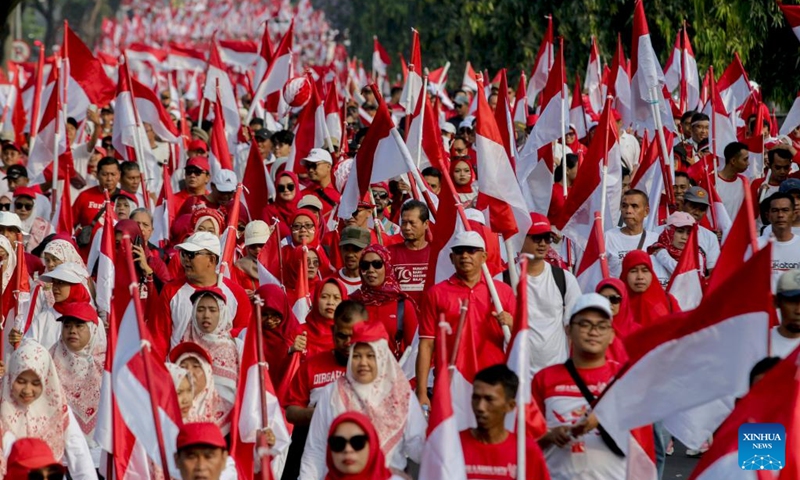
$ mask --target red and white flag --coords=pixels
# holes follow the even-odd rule
[[[752,386],[747,394],[738,401],[733,411],[714,434],[714,441],[709,450],[704,454],[691,474],[688,480],[712,480],[723,479],[750,480],[772,480],[776,478],[783,480],[797,480],[800,476],[800,415],[800,349],[797,349],[770,370]],[[761,458],[747,456],[743,458],[739,450],[740,428],[748,423],[779,424],[785,427],[786,437],[781,439],[785,442],[786,461],[778,477],[774,476],[773,472],[761,468]]]
[[[597,44],[596,37],[592,35],[592,43],[584,81],[584,88],[587,92],[592,111],[598,114],[602,111],[604,100],[602,86],[602,79],[603,73],[602,62]]]
[[[464,456],[461,444],[459,431],[454,412],[450,388],[451,384],[448,363],[446,335],[445,328],[449,329],[449,324],[440,322],[440,333],[437,340],[436,357],[436,373],[434,381],[434,390],[437,394],[433,397],[427,432],[427,438],[420,463],[419,480],[436,480],[443,479],[466,480],[467,476]]]
[[[645,220],[644,228],[649,231],[654,231],[659,224],[658,214],[661,201],[661,193],[666,186],[665,175],[669,175],[666,165],[660,153],[658,138],[651,142],[647,141],[649,135],[645,135],[642,145],[642,158],[630,185],[630,188],[648,192],[650,213]],[[667,156],[672,158],[673,134],[665,129],[665,143],[668,149]]]
[[[229,170],[233,170],[234,168],[230,152],[227,134],[225,126],[225,121],[223,109],[220,101],[213,104],[214,116],[209,143],[209,156],[208,156],[212,177],[216,175],[222,169]]]
[[[587,133],[587,123],[583,100],[581,92],[580,76],[576,74],[576,79],[573,91],[569,113],[569,123],[575,127],[577,139],[583,139]]]
[[[523,125],[527,125],[528,105],[526,91],[526,81],[524,72],[521,72],[518,86],[515,93],[513,109],[513,121],[515,124],[520,123]]]
[[[63,114],[61,99],[62,88],[53,88],[54,93],[47,98],[39,124],[39,129],[36,136],[36,141],[29,155],[27,168],[29,177],[33,183],[41,183],[45,181],[45,170],[49,165],[51,170],[55,155],[59,155],[59,178],[63,175],[63,166],[68,162],[66,158],[70,151],[67,147],[66,130],[66,119]],[[59,69],[55,68],[51,71],[52,88],[61,83],[58,79]],[[52,170],[49,175],[52,177]]]
[[[375,85],[370,85],[378,102],[378,108],[369,130],[364,138],[355,158],[355,166],[351,171],[343,191],[338,211],[340,218],[345,219],[350,218],[352,213],[356,211],[358,202],[368,194],[370,185],[376,183],[386,181],[391,178],[406,174],[410,171],[406,160],[406,156],[410,157],[410,153],[393,123],[390,114],[383,98]]]
[[[221,104],[221,109],[224,119],[227,142],[231,151],[235,149],[241,124],[236,96],[231,79],[221,58],[217,42],[212,39],[203,93],[203,99],[207,101]]]
[[[699,105],[700,91],[700,80],[695,56],[685,27],[678,32],[673,50],[664,69],[664,74],[666,85],[670,92],[678,91],[680,100],[679,104],[681,112],[697,109]]]
[[[748,76],[745,70],[737,52],[734,52],[734,58],[720,77],[717,83],[722,99],[725,104],[726,111],[731,112],[737,111],[750,95],[752,88],[749,82]]]
[[[131,43],[124,51],[125,56],[130,64],[135,69],[139,68],[145,64],[151,68],[161,66],[167,59],[167,51],[159,48],[140,43]]]
[[[59,197],[54,207],[53,226],[57,233],[65,233],[71,236],[74,232],[75,228],[72,206],[71,189],[65,180],[64,185],[66,186],[57,192]],[[72,170],[70,166],[72,163],[72,156],[71,151],[69,151],[64,155],[68,160],[66,163],[66,173],[64,178],[71,178],[72,174]],[[59,174],[62,170],[59,166]]]
[[[227,278],[231,278],[231,270],[234,264],[237,244],[237,234],[240,217],[241,208],[242,184],[238,184],[233,198],[233,202],[227,220],[227,225],[223,233],[220,238],[220,243],[222,247],[222,254],[220,259],[219,270],[222,275]]]
[[[702,259],[698,243],[698,225],[694,225],[691,232],[667,286],[666,291],[675,297],[682,311],[694,310],[702,301],[704,290],[703,272],[706,268]]]
[[[297,173],[305,173],[305,169],[300,163],[310,152],[314,148],[324,148],[332,152],[333,148],[331,143],[326,121],[325,105],[321,100],[314,83],[307,74],[305,79],[310,85],[311,95],[309,100],[302,108],[296,119],[296,124],[294,132],[295,136],[292,144],[285,169]],[[302,78],[294,79],[291,82],[303,82]]]
[[[220,57],[224,64],[233,67],[239,71],[249,71],[256,62],[259,57],[258,49],[259,47],[257,43],[253,41],[239,40],[218,40]]]
[[[93,56],[92,52],[72,30],[65,23],[64,30],[64,45],[62,45],[62,52],[66,70],[69,74],[67,88],[67,98],[63,99],[67,105],[67,116],[82,122],[90,105],[105,106],[114,99],[115,85],[107,75],[101,63]]]
[[[629,66],[625,56],[620,35],[618,33],[617,42],[617,46],[610,70],[610,75],[608,79],[607,94],[613,97],[613,106],[618,112],[622,118],[623,125],[627,127],[634,123],[633,112],[633,107],[631,93],[631,82]]]
[[[542,92],[541,107],[539,118],[533,128],[519,156],[517,164],[517,178],[527,203],[528,208],[532,211],[545,214],[549,211],[553,181],[553,164],[545,161],[540,153],[540,149],[559,139],[567,127],[566,123],[569,115],[567,99],[567,88],[563,50],[562,48],[547,78],[547,82]],[[532,106],[530,85],[529,81],[528,90],[528,104]]]
[[[799,92],[784,120],[779,132],[780,135],[788,135],[796,128],[800,125],[800,92]]]
[[[672,130],[674,126],[671,113],[662,98],[662,88],[665,83],[663,72],[652,45],[642,0],[636,0],[635,4],[631,61],[631,99],[633,111],[634,127],[640,132],[647,130],[654,136],[656,132],[656,124],[651,107],[651,102],[658,102],[658,108],[661,118],[661,125]]]
[[[272,62],[273,47],[267,22],[264,22],[264,29],[255,66],[253,78],[253,84],[257,86],[260,84],[268,70],[269,66]]]
[[[252,142],[250,146],[249,152],[242,180],[244,187],[244,202],[251,219],[256,219],[261,218],[262,212],[267,205],[270,199],[275,197],[275,187],[270,176],[268,174],[259,152],[257,142]]]
[[[176,218],[179,207],[173,193],[171,181],[168,169],[163,168],[161,189],[153,214],[153,233],[151,237],[151,243],[162,246],[166,245],[170,238],[170,228]]]
[[[713,70],[709,70],[709,100],[704,107],[702,112],[706,114],[710,118],[709,137],[709,143],[711,150],[716,156],[717,168],[720,169],[724,167],[724,149],[729,144],[737,141],[736,134],[736,130],[730,114],[726,109],[718,88],[718,84],[714,79]]]
[[[531,220],[521,189],[517,183],[511,162],[505,149],[502,135],[479,81],[477,114],[475,130],[475,147],[477,159],[477,168],[481,173],[478,180],[477,210],[488,210],[487,220],[491,230],[502,235],[510,245],[514,253],[521,251]]]
[[[421,170],[429,166],[433,166],[441,171],[445,171],[443,145],[441,141],[441,132],[438,121],[434,113],[428,95],[420,94],[414,113],[410,118],[406,143],[411,157]]]
[[[329,86],[324,103],[325,118],[327,129],[331,139],[335,139],[339,141],[339,145],[343,146],[343,136],[344,132],[342,110],[343,103],[339,94],[338,81],[334,80]]]
[[[800,41],[800,5],[787,5],[779,4],[780,7],[789,25],[794,33]]]
[[[412,29],[412,37],[410,61],[408,65],[408,74],[406,78],[401,96],[400,103],[408,115],[412,112],[417,103],[419,92],[423,84],[421,52],[419,40],[419,34],[417,30]]]
[[[387,68],[391,63],[391,57],[385,49],[380,43],[377,36],[373,36],[373,49],[372,64],[373,76],[376,78],[385,78],[387,75]]]
[[[609,269],[601,218],[599,212],[595,212],[593,227],[589,235],[586,246],[577,269],[575,273],[578,284],[583,292],[590,292],[595,291],[596,286],[604,279],[609,277]]]
[[[257,323],[258,319],[254,313],[248,326],[241,357],[240,371],[238,376],[236,400],[233,409],[231,431],[231,455],[234,459],[241,479],[252,478],[254,473],[260,471],[263,466],[257,465],[254,456],[259,431],[270,427],[277,441],[271,451],[271,462],[272,478],[281,478],[291,438],[286,426],[286,422],[273,385],[265,369],[261,369],[259,362],[257,335],[261,335],[261,326]],[[267,418],[262,418],[261,392],[266,392],[266,404]],[[261,308],[257,304],[254,308]]]
[[[98,310],[110,314],[114,294],[115,278],[115,235],[114,226],[117,220],[112,204],[107,201],[103,219],[102,236],[100,244],[100,250],[97,264],[96,291],[96,305]]]
[[[205,70],[207,61],[206,54],[202,51],[186,45],[177,43],[170,43],[167,58],[167,62],[169,70],[184,71],[191,71],[196,72]]]
[[[623,450],[627,449],[626,438],[630,429],[670,418],[691,409],[732,396],[739,396],[747,391],[749,373],[754,364],[767,355],[770,313],[774,308],[770,286],[771,266],[771,246],[758,252],[718,289],[709,293],[697,309],[666,316],[650,327],[639,330],[625,339],[625,348],[629,356],[628,367],[603,394],[593,409],[596,417]],[[686,432],[670,430],[676,437],[688,445]],[[730,302],[729,298],[737,298],[737,302]]]
[[[471,91],[472,92],[477,92],[477,76],[475,71],[471,64],[468,60],[465,67],[465,72],[462,81],[462,89]]]
[[[549,73],[554,64],[555,57],[554,52],[554,37],[552,16],[547,15],[548,24],[533,67],[530,75],[529,82],[527,86],[527,99],[529,107],[534,105],[537,96],[545,87],[549,80]],[[540,105],[543,109],[548,105],[544,97]]]
[[[248,121],[254,117],[257,108],[281,117],[288,110],[288,106],[283,99],[281,93],[283,87],[291,78],[293,70],[292,66],[294,29],[293,20],[289,28],[272,56],[272,60],[263,78],[257,87],[247,116]]]
[[[603,218],[603,230],[605,231],[614,226],[619,214],[619,207],[621,195],[621,160],[616,123],[612,117],[610,103],[608,99],[595,134],[573,185],[569,191],[561,216],[556,223],[556,227],[579,246],[586,245],[594,224],[594,212],[600,212]]]
[[[516,158],[517,154],[515,129],[512,120],[512,113],[509,100],[508,89],[507,72],[505,68],[498,73],[500,79],[498,97],[494,114],[503,142],[504,148],[514,171],[516,170]]]

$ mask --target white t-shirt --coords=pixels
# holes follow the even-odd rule
[[[606,249],[608,256],[609,273],[611,277],[619,278],[622,267],[622,261],[627,254],[631,251],[636,250],[641,239],[641,234],[637,235],[627,235],[621,232],[621,228],[612,228],[605,232]],[[658,236],[655,232],[645,231],[645,239],[640,249],[645,250],[657,241]]]
[[[346,288],[348,295],[352,294],[356,291],[360,289],[362,281],[360,277],[350,277],[345,275],[344,269],[340,269],[337,273],[338,277],[344,284]]]
[[[744,200],[744,184],[741,176],[739,175],[732,181],[725,180],[717,174],[716,189],[719,196],[730,218],[734,219]]]
[[[527,289],[528,313],[528,325],[532,334],[528,336],[529,340],[529,352],[531,371],[531,375],[548,366],[566,361],[568,353],[568,344],[564,327],[568,320],[568,315],[577,299],[582,294],[576,279],[572,273],[564,271],[565,277],[566,291],[563,299],[554,278],[551,265],[546,262],[543,272],[537,276],[528,275]]]
[[[776,289],[779,277],[786,271],[800,268],[800,236],[794,234],[792,239],[786,242],[774,241],[772,247],[772,291],[776,293]],[[765,246],[772,235],[765,235],[758,238],[758,243],[760,248]]]
[[[770,356],[776,356],[781,358],[785,358],[797,348],[800,344],[800,337],[793,339],[782,336],[778,330],[778,326],[772,328],[770,332],[771,348]]]
[[[653,275],[655,275],[662,287],[666,289],[668,283],[677,265],[677,261],[673,259],[665,249],[661,249],[655,253],[650,255],[653,266]]]

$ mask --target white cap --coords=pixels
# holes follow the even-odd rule
[[[575,303],[570,314],[570,320],[577,314],[585,310],[590,309],[598,310],[604,313],[609,319],[613,319],[610,302],[607,298],[597,293],[591,292],[593,293],[587,293],[580,296]]]
[[[20,217],[16,213],[5,211],[0,211],[0,226],[7,227],[14,227],[20,230],[23,234],[27,233],[23,231]]]
[[[308,194],[303,196],[297,204],[297,208],[300,209],[308,207],[313,207],[318,210],[322,210],[322,204],[318,197],[312,194]]]
[[[183,250],[191,252],[197,252],[205,250],[220,257],[221,253],[220,241],[219,238],[209,232],[199,231],[191,235],[182,243],[177,245],[175,248],[179,250]]]
[[[246,225],[244,235],[244,245],[247,246],[256,244],[266,244],[270,234],[269,228],[266,222],[259,220],[254,220]]]
[[[303,161],[308,162],[316,163],[321,162],[327,163],[332,165],[333,163],[332,158],[330,154],[327,150],[320,148],[314,148],[309,152],[308,156],[303,159]]]
[[[485,243],[481,235],[474,231],[463,231],[456,234],[451,245],[451,249],[458,247],[474,247],[484,249],[486,248]]]
[[[456,134],[457,132],[455,127],[452,123],[448,122],[444,122],[441,126],[441,131],[444,133]]]
[[[465,117],[465,118],[459,125],[459,129],[464,128],[474,129],[474,123],[475,117],[470,115],[470,116]]]
[[[234,171],[226,169],[220,169],[213,175],[212,183],[219,192],[226,193],[231,193],[236,191],[237,185],[237,178]]]
[[[689,214],[685,212],[675,212],[669,215],[666,222],[668,226],[674,226],[678,228],[691,226],[695,224],[695,219]]]
[[[72,284],[78,284],[83,282],[89,275],[87,271],[81,266],[75,263],[62,263],[53,270],[42,275],[39,278],[46,282],[51,282],[54,280],[60,280]]]
[[[468,208],[464,210],[468,220],[475,221],[483,225],[486,225],[486,221],[485,216],[483,212],[474,208]]]

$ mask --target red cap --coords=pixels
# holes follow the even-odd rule
[[[351,338],[351,344],[362,343],[368,343],[375,342],[382,339],[388,342],[389,340],[389,336],[382,322],[377,321],[373,322],[368,321],[366,322],[360,322],[353,326],[353,334]]]
[[[196,156],[189,159],[188,160],[185,168],[191,167],[195,167],[200,169],[206,172],[210,172],[210,166],[208,158],[204,156]]]
[[[389,192],[389,186],[387,182],[378,182],[370,185],[371,188],[381,188]]]
[[[227,303],[227,298],[223,291],[218,287],[212,286],[208,287],[198,288],[190,297],[191,302],[193,303],[199,298],[204,295],[209,294],[215,296],[221,300],[225,303]]]
[[[33,470],[37,470],[47,467],[57,467],[62,474],[66,469],[55,459],[51,450],[45,441],[38,438],[20,438],[15,441],[12,447],[8,460],[8,465],[6,474],[6,478],[27,478],[29,473]]]
[[[205,142],[199,139],[195,139],[188,142],[187,147],[187,151],[200,151],[206,153],[208,150],[207,146]]]
[[[201,346],[193,342],[182,342],[172,349],[169,354],[169,360],[173,363],[177,363],[179,358],[183,355],[189,353],[197,356],[205,360],[208,364],[212,364],[212,359],[208,352]]]
[[[21,186],[16,188],[13,193],[14,198],[22,196],[26,196],[35,199],[37,194],[36,189],[32,187],[25,186]]]
[[[63,321],[67,318],[75,319],[84,322],[98,324],[99,322],[98,316],[96,310],[87,302],[65,302],[60,305],[64,305],[60,309],[61,316],[56,321]]]
[[[180,428],[176,442],[176,447],[178,451],[191,446],[207,446],[219,448],[227,450],[227,446],[220,429],[217,425],[211,422],[198,422],[194,423],[186,423]]]
[[[530,216],[532,223],[526,235],[540,235],[551,232],[551,224],[546,216],[535,212],[531,212]]]
[[[538,120],[539,116],[535,114],[531,114],[526,116],[526,127],[533,127],[536,123]]]
[[[95,146],[93,150],[98,153],[103,157],[109,156],[107,150],[103,147],[99,145],[97,146]]]

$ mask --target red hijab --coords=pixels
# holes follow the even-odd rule
[[[607,353],[607,358],[615,361],[623,365],[627,362],[628,356],[625,350],[623,342],[625,338],[640,328],[640,325],[636,323],[632,317],[626,284],[622,280],[614,278],[606,278],[599,283],[596,288],[596,292],[599,293],[605,288],[613,288],[621,298],[621,301],[617,315],[614,316],[612,323],[615,334],[615,339],[609,347]]]
[[[396,278],[391,261],[391,255],[387,248],[379,244],[373,244],[362,250],[361,259],[368,253],[373,253],[378,255],[384,263],[385,277],[383,284],[375,288],[370,287],[363,283],[360,289],[353,293],[351,298],[361,303],[366,306],[373,305],[382,305],[406,296],[401,290],[399,283]]]
[[[645,292],[639,293],[633,291],[627,283],[628,272],[633,268],[640,265],[644,265],[653,273],[653,268],[650,256],[644,250],[634,250],[626,255],[622,264],[621,280],[625,283],[630,302],[631,317],[642,327],[647,327],[661,317],[680,310],[675,299],[664,291],[654,274],[651,283]]]
[[[334,465],[330,448],[326,450],[326,463],[328,472],[324,480],[387,480],[392,477],[392,473],[386,466],[386,462],[385,457],[380,446],[380,440],[375,428],[368,417],[358,412],[346,412],[334,419],[329,430],[328,437],[332,436],[340,424],[347,423],[353,423],[359,426],[365,433],[368,438],[369,455],[367,462],[363,471],[357,474],[345,474],[338,471]]]
[[[296,174],[290,171],[284,171],[277,175],[275,181],[276,187],[280,178],[285,177],[289,177],[293,182],[295,186],[295,197],[290,201],[285,201],[278,195],[273,203],[266,205],[261,214],[262,219],[267,223],[271,225],[274,217],[280,219],[279,230],[282,238],[291,235],[291,230],[290,225],[292,218],[297,210],[297,205],[301,197],[299,190],[300,188],[300,182]]]
[[[308,336],[307,349],[307,354],[309,357],[315,354],[332,350],[334,346],[332,331],[333,320],[325,318],[319,311],[318,302],[325,284],[333,284],[338,288],[343,301],[348,298],[346,286],[338,279],[334,277],[330,277],[318,283],[311,297],[311,309],[306,319],[306,323],[302,325]]]
[[[472,185],[476,180],[475,172],[469,158],[465,157],[457,157],[452,160],[450,164],[449,173],[453,183],[456,193],[473,193]],[[455,181],[455,170],[458,164],[462,162],[466,164],[470,171],[471,178],[469,183],[465,185],[458,185]]]
[[[258,288],[255,293],[265,302],[263,307],[278,312],[282,318],[282,322],[275,328],[271,330],[262,330],[262,334],[265,358],[270,366],[270,377],[274,385],[280,385],[287,362],[288,350],[294,343],[295,338],[303,331],[290,307],[288,298],[281,287],[273,284],[266,284]],[[257,314],[254,310],[253,315]]]
[[[56,302],[53,306],[54,310],[63,315],[68,305],[66,304],[79,303],[90,303],[91,299],[87,288],[81,283],[74,284],[70,284],[70,292],[67,298],[61,302]]]

